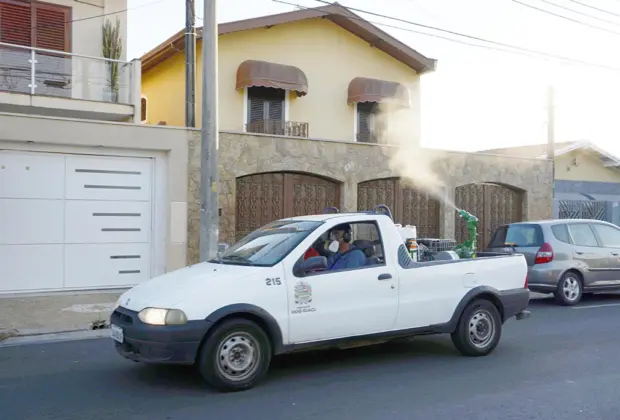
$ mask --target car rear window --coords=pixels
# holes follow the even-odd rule
[[[571,243],[567,226],[566,224],[559,224],[557,225],[551,226],[551,228],[552,232],[556,239],[562,242],[568,243],[570,244]]]
[[[490,247],[502,247],[506,246],[523,247],[540,247],[544,243],[542,230],[539,225],[533,224],[515,224],[499,227],[496,231],[491,241]]]

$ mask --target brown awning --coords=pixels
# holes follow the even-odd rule
[[[307,94],[308,90],[308,82],[305,74],[297,67],[255,60],[247,60],[240,64],[237,71],[236,89],[240,89],[255,86],[277,88],[295,91],[299,97]]]
[[[409,91],[404,85],[399,83],[369,78],[357,77],[350,82],[348,90],[348,103],[373,102],[384,103],[388,102],[395,103],[399,105],[409,107],[410,105]]]

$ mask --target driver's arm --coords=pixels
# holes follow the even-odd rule
[[[360,250],[355,250],[349,254],[344,268],[355,268],[363,266],[367,265],[366,264],[366,257],[364,253]]]

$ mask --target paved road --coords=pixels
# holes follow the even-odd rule
[[[620,296],[591,298],[578,309],[558,307],[545,301],[535,301],[531,306],[533,317],[526,321],[509,321],[497,351],[489,357],[473,359],[458,356],[447,337],[419,337],[412,342],[345,351],[321,352],[277,358],[267,381],[254,390],[233,394],[217,394],[204,387],[191,368],[151,367],[126,361],[117,356],[109,339],[0,348],[0,418],[13,420],[32,419],[142,419],[146,420],[191,419],[269,419],[304,420],[308,419],[499,420],[578,420],[617,420],[620,415],[620,366],[617,360],[620,349]]]

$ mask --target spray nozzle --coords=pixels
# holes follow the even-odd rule
[[[457,212],[461,218],[467,222],[478,222],[478,218],[472,214],[462,209],[460,209],[456,208]]]

